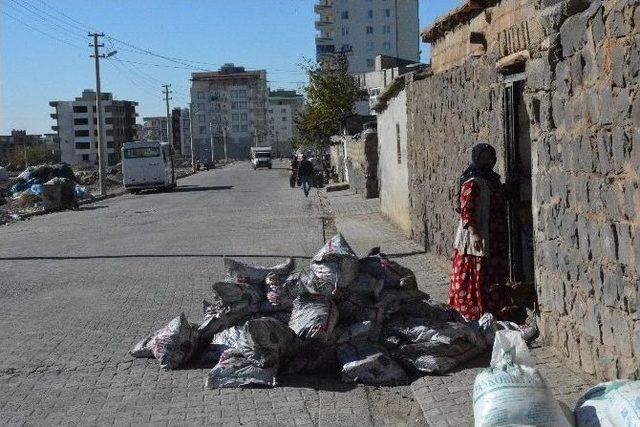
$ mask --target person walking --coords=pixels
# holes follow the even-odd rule
[[[313,182],[314,170],[313,164],[308,160],[306,155],[303,155],[298,168],[298,178],[301,182],[303,191],[307,198],[311,187]]]
[[[478,143],[472,150],[471,163],[460,177],[458,187],[458,211],[460,218],[454,242],[454,251],[449,293],[449,304],[458,310],[466,320],[477,320],[486,312],[492,313],[496,318],[501,319],[501,311],[506,305],[504,286],[508,279],[507,197],[504,186],[500,181],[500,175],[493,171],[497,159],[495,150],[490,144]]]

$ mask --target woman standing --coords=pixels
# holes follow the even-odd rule
[[[508,257],[506,197],[503,185],[500,181],[500,175],[493,171],[496,161],[496,151],[490,144],[480,143],[473,148],[471,163],[461,176],[459,182],[458,211],[460,220],[455,239],[453,261],[449,294],[449,304],[455,308],[468,320],[478,319],[488,311],[499,319],[506,302],[502,289],[508,278]]]

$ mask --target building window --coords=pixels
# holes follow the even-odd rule
[[[351,45],[347,44],[343,44],[341,47],[341,51],[344,52],[351,52],[352,50],[352,49]]]
[[[75,136],[78,137],[88,137],[89,135],[89,130],[76,130],[75,132]]]
[[[368,41],[366,45],[367,52],[368,51],[373,51],[375,46],[374,42],[370,41]]]
[[[205,134],[206,132],[206,126],[199,126],[199,133],[201,134]]]
[[[348,11],[341,11],[341,19],[345,20],[349,19],[349,16]]]
[[[342,36],[346,36],[349,35],[349,27],[343,27],[342,26],[341,31]]]
[[[205,116],[203,115],[198,115],[198,120],[200,123],[204,123],[205,121]]]
[[[373,67],[374,65],[374,60],[370,58],[367,58],[366,61],[367,67]]]
[[[390,17],[391,15],[391,10],[387,8],[388,9],[384,9],[384,16],[386,17]]]
[[[248,114],[246,113],[241,113],[240,116],[240,121],[244,122],[248,120]]]
[[[368,10],[367,15],[368,18],[371,19],[373,18],[373,10]]]
[[[382,30],[383,34],[389,34],[391,33],[391,29],[390,25],[383,25]]]
[[[87,154],[83,154],[82,157],[82,161],[88,162],[89,160],[89,155]]]
[[[237,124],[233,124],[232,127],[232,131],[235,132],[239,132],[240,128],[241,127]]]
[[[401,165],[401,143],[400,130],[400,126],[397,122],[396,125],[396,135],[397,155],[397,163]]]
[[[287,109],[286,111],[286,108],[281,108],[281,112],[284,113],[286,113]]]
[[[76,149],[90,149],[90,143],[86,142],[82,143],[76,143],[75,145]]]
[[[387,51],[391,49],[391,45],[389,41],[385,41],[383,44],[383,49]]]
[[[74,119],[74,125],[88,125],[88,119],[86,118],[78,118]]]
[[[87,113],[88,111],[88,110],[87,106],[73,106],[73,112],[76,113]]]
[[[273,109],[269,109],[268,112],[269,113],[273,113]]]
[[[244,124],[240,125],[240,131],[243,132],[247,132],[248,130],[248,126],[249,125]]]
[[[366,26],[366,34],[373,34],[373,26]]]

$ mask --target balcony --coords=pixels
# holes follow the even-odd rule
[[[333,5],[331,1],[328,1],[324,0],[314,5],[314,12],[316,13],[320,13],[325,12],[331,9]]]
[[[335,40],[331,37],[316,36],[315,41],[317,46],[318,45],[332,45],[334,41]]]
[[[56,113],[51,113],[50,116],[52,119],[57,120],[58,118],[58,114]]]
[[[320,30],[334,26],[333,25],[333,21],[328,19],[323,19],[315,22],[315,28]]]

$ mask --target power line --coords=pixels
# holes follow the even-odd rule
[[[9,14],[3,10],[0,10],[0,13],[8,17],[30,29],[50,38],[59,42],[64,43],[79,49],[85,50],[85,47],[80,46],[71,42],[67,40],[62,39],[56,36],[52,35],[33,26],[16,17]]]
[[[53,21],[46,16],[56,19],[50,15],[45,15],[39,12],[37,8],[35,8],[28,3],[16,0],[9,0],[9,1],[23,9],[28,13],[45,23],[50,25],[56,28],[56,31],[61,30],[80,40],[85,40],[83,36],[82,37],[80,32],[76,32],[76,27],[72,30]],[[19,10],[12,6],[14,11],[24,13]],[[29,17],[30,20],[34,18]]]
[[[68,20],[77,24],[85,31],[91,32],[89,31],[91,31],[90,27],[83,23],[72,18],[53,6],[42,0],[39,0],[39,2],[46,6],[50,9],[56,12],[67,19]]]

